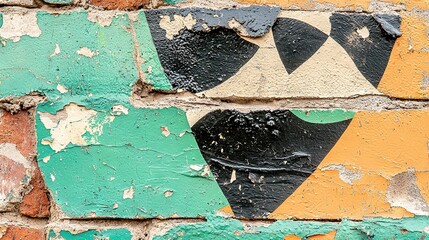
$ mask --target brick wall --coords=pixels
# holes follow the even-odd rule
[[[425,0],[322,0],[318,1],[272,0],[117,0],[0,0],[0,239],[98,239],[404,239],[426,239],[429,232],[429,3]]]

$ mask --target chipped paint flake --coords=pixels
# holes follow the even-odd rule
[[[50,55],[50,59],[51,58],[59,54],[60,52],[61,54],[61,51],[59,45],[60,44],[56,44],[56,46],[53,53]]]
[[[428,203],[422,195],[421,192],[416,183],[415,171],[410,170],[406,172],[400,173],[392,177],[389,184],[386,195],[386,199],[392,207],[401,207],[414,214],[419,215],[429,215],[429,207]]]
[[[128,189],[125,189],[123,193],[123,199],[133,199],[134,197],[134,192],[135,192],[133,187],[132,186]]]
[[[92,11],[88,11],[88,15],[87,19],[92,22],[97,23],[103,27],[111,26],[113,17],[115,17],[116,13],[113,11],[102,11],[90,10]]]
[[[129,109],[122,105],[116,105],[112,107],[112,111],[114,115],[119,115],[123,114],[128,115]]]
[[[44,163],[48,163],[51,157],[49,156],[47,156],[42,159],[42,160]]]
[[[346,169],[343,165],[337,164],[332,164],[321,169],[322,171],[329,170],[335,170],[339,172],[339,178],[343,181],[351,185],[353,184],[353,182],[361,178],[362,177],[361,173],[357,170],[352,170]]]
[[[54,182],[55,182],[56,179],[54,175],[53,175],[51,172],[50,177],[53,183]]]
[[[58,83],[57,87],[56,87],[59,92],[63,94],[68,92],[68,89],[63,86],[59,84]]]
[[[357,32],[359,35],[360,36],[364,39],[368,38],[370,34],[369,29],[367,27],[363,27],[363,28],[357,30]]]
[[[81,49],[77,50],[77,54],[90,58],[91,58],[99,54],[99,52],[97,51],[93,51],[87,47],[82,47]]]
[[[21,37],[27,35],[31,37],[39,37],[42,33],[37,23],[37,12],[4,12],[3,15],[3,25],[0,29],[0,37],[4,39],[9,39],[15,42],[20,41]]]
[[[173,16],[173,20],[168,16],[161,16],[160,27],[166,31],[166,38],[171,40],[176,36],[179,34],[180,30],[184,29],[185,28],[189,30],[191,30],[196,23],[196,21],[191,14],[189,14],[185,17],[184,17],[180,15],[175,15]]]
[[[171,190],[167,190],[165,191],[164,192],[164,196],[167,197],[167,198],[172,196],[173,195],[173,191]]]
[[[204,165],[190,165],[190,168],[195,171],[201,171],[204,167]]]
[[[83,135],[87,132],[92,129],[90,126],[90,121],[97,113],[96,111],[87,109],[84,107],[79,106],[73,103],[71,103],[62,110],[55,115],[48,113],[39,112],[40,118],[46,129],[49,129],[51,134],[52,140],[48,140],[44,139],[42,143],[47,143],[51,148],[57,152],[61,151],[63,149],[70,143],[77,145],[83,145],[87,144],[87,142]]]
[[[160,128],[162,133],[165,137],[167,137],[171,134],[168,128],[168,127],[163,126],[163,127]]]

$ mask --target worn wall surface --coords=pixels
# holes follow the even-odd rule
[[[0,0],[0,239],[104,240],[155,239],[427,239],[429,234],[429,0],[187,0]]]

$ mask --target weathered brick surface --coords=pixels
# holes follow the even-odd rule
[[[43,229],[35,229],[24,227],[12,226],[8,226],[10,227],[0,227],[2,228],[2,232],[0,235],[0,239],[5,240],[40,240],[45,239],[45,234]]]
[[[109,10],[119,9],[128,10],[141,8],[141,7],[145,6],[151,2],[150,0],[91,0],[91,4],[92,4],[96,6],[102,7],[105,9],[111,9]]]
[[[20,214],[31,217],[50,217],[50,202],[44,181],[40,171],[38,167],[34,171],[30,184],[32,190],[24,196],[20,204]]]

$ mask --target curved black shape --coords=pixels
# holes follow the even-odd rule
[[[328,37],[328,35],[314,27],[304,22],[298,20],[287,18],[278,18],[272,29],[275,42],[278,51],[281,59],[289,75],[306,61],[324,44]]]
[[[225,111],[218,110],[208,114],[198,121],[192,128],[201,151],[223,192],[227,198],[236,216],[249,218],[258,217],[265,217],[273,211],[307,179],[331,149],[348,126],[351,120],[328,124],[316,124],[306,122],[297,117],[289,111],[263,111],[244,113],[229,110]],[[234,170],[236,175],[236,180],[231,182],[231,177]]]
[[[257,45],[247,41],[242,38],[233,30],[222,27],[211,30],[207,32],[194,30],[182,29],[177,36],[172,39],[166,38],[166,31],[159,26],[160,18],[160,13],[147,13],[147,18],[150,28],[152,36],[158,55],[167,77],[170,81],[174,89],[184,89],[194,93],[199,92],[215,87],[228,79],[238,72],[238,70],[252,58],[259,48]]]
[[[389,60],[396,39],[400,34],[399,28],[400,20],[399,16],[378,15],[374,17],[370,15],[360,14],[347,14],[333,13],[330,18],[331,26],[331,31],[330,36],[344,48],[364,77],[375,87],[377,87],[382,77]],[[366,28],[369,32],[369,37],[361,36],[357,31]],[[384,31],[383,27],[387,28]]]

